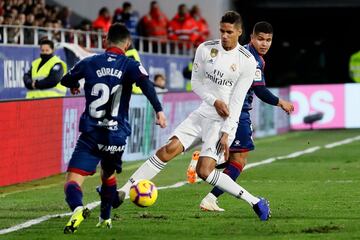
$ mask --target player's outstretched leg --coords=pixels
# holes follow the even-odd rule
[[[208,211],[224,211],[224,209],[219,207],[218,204],[218,197],[222,195],[225,192],[220,189],[216,187],[214,187],[211,192],[207,194],[201,202],[199,207],[203,210]],[[225,169],[224,169],[223,173],[228,175],[229,176],[235,181],[239,176],[243,168],[241,164],[237,162],[233,161],[232,161],[227,164]]]
[[[70,234],[76,232],[78,228],[82,221],[90,216],[90,210],[81,206],[79,206],[74,210],[72,215],[70,219],[66,225],[64,229],[64,234]]]
[[[253,209],[260,219],[261,221],[265,221],[269,219],[271,217],[271,213],[269,201],[267,199],[260,197],[260,201],[254,205],[253,204]]]
[[[211,162],[214,160],[210,159],[200,159],[197,168],[197,172],[200,177],[212,185],[217,187],[222,190],[229,193],[237,198],[240,198],[248,202],[251,207],[255,207],[255,211],[259,217],[263,221],[267,220],[270,216],[270,209],[267,200],[263,200],[254,196],[242,187],[235,182],[227,175],[223,173],[218,170],[213,168]],[[260,214],[256,212],[257,210]]]
[[[229,176],[230,176],[230,178],[236,182],[236,180],[240,175],[246,163],[247,155],[248,157],[248,152],[231,152],[230,155],[230,160],[222,164],[216,166],[216,169],[224,168],[223,173]],[[203,210],[214,211],[224,211],[224,209],[220,208],[218,205],[218,198],[225,192],[220,189],[216,187],[214,187],[208,195],[202,200],[200,204],[200,208]]]
[[[119,199],[123,194],[128,195],[131,187],[133,183],[141,179],[145,179],[150,180],[156,176],[166,166],[167,162],[171,160],[184,151],[184,147],[180,141],[176,136],[173,136],[168,143],[163,146],[156,151],[156,154],[151,157],[140,166],[133,174],[129,179],[124,186],[118,189]]]
[[[160,158],[156,155],[155,155],[151,157],[140,166],[133,174],[129,179],[124,186],[119,189],[118,190],[119,195],[124,195],[122,194],[128,195],[131,187],[133,183],[141,179],[145,179],[150,180],[154,177],[165,167],[166,163],[159,159]]]
[[[65,184],[64,188],[65,196],[66,196],[66,200],[70,208],[73,212],[73,213],[70,219],[66,225],[64,229],[64,233],[67,234],[76,232],[78,228],[82,221],[88,217],[89,217],[90,213],[89,209],[83,207],[82,198],[83,194],[80,185],[75,181],[69,181]]]

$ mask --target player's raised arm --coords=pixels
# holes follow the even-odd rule
[[[250,56],[243,67],[244,69],[243,73],[240,76],[233,90],[232,94],[230,98],[229,109],[230,113],[229,117],[225,120],[221,131],[224,133],[230,134],[231,132],[236,130],[241,111],[247,92],[251,86],[253,82],[255,76],[256,66],[256,62],[253,56]]]

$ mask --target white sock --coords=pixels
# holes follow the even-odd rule
[[[138,180],[143,179],[151,180],[154,177],[165,167],[166,163],[167,162],[163,162],[155,155],[151,157],[140,166],[132,175],[129,179],[124,186],[122,186],[119,190],[123,191],[128,195],[130,189],[133,183]]]
[[[239,185],[234,181],[227,175],[215,169],[209,174],[209,175],[206,180],[206,182],[210,183],[211,185],[215,186],[224,191],[236,197],[236,198],[240,198],[244,200],[250,204],[252,206],[261,200],[251,194],[246,190]]]

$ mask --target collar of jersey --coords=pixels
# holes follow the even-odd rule
[[[226,53],[230,53],[235,51],[239,48],[240,44],[238,43],[237,43],[236,47],[230,50],[225,50],[222,45],[221,42],[221,38],[220,41],[220,47],[221,51],[222,51]]]
[[[116,54],[123,55],[125,54],[123,50],[119,48],[115,47],[110,47],[106,49],[106,52],[108,52]]]

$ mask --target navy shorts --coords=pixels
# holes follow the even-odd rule
[[[84,176],[92,175],[96,172],[96,168],[100,161],[102,167],[105,171],[110,172],[116,171],[119,174],[122,170],[122,155],[125,149],[126,140],[126,136],[111,136],[110,137],[108,133],[95,131],[90,133],[82,133],[79,137],[76,146],[69,163],[67,171],[70,172],[74,172]]]
[[[253,142],[252,135],[252,127],[251,123],[250,114],[249,112],[241,112],[240,119],[236,133],[235,138],[231,146],[230,147],[230,152],[246,152],[254,150],[255,147]]]

